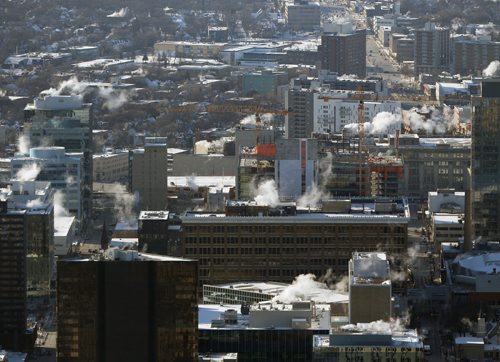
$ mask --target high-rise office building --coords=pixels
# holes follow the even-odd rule
[[[3,348],[15,350],[29,350],[34,344],[37,334],[27,326],[27,294],[28,286],[47,291],[52,269],[53,229],[53,209],[50,203],[46,204],[40,201],[35,205],[26,205],[20,200],[16,198],[17,189],[14,185],[12,197],[7,200],[0,201],[0,344]],[[28,190],[35,186],[26,184]],[[21,198],[28,194],[23,192]],[[41,192],[38,197],[43,197]]]
[[[416,30],[415,37],[414,68],[417,76],[422,73],[431,74],[437,74],[444,71],[449,71],[450,61],[450,33],[448,28],[438,27],[433,23],[430,22],[425,24],[424,28]]]
[[[68,259],[59,261],[57,265],[57,313],[58,327],[57,354],[58,361],[94,361],[98,362],[129,361],[197,361],[198,346],[197,323],[197,284],[198,272],[197,261],[146,254],[139,254],[132,250],[109,249],[102,255],[97,255],[89,260],[76,260]]]
[[[0,208],[0,320],[0,344],[5,348],[19,350],[23,347],[26,330],[27,305],[26,304],[26,253],[25,234],[26,230],[25,217],[25,211],[8,211],[6,201],[0,201]]]
[[[131,183],[130,187],[132,192],[138,192],[139,196],[140,210],[165,210],[167,206],[167,190],[168,184],[167,179],[168,175],[167,168],[168,162],[167,139],[163,137],[146,137],[144,149],[130,151],[130,161],[131,165],[129,169],[131,173],[130,179]]]
[[[285,108],[293,111],[285,116],[285,138],[310,138],[313,131],[313,128],[314,94],[312,90],[304,89],[299,85],[297,86],[293,86],[287,93],[285,97]]]
[[[366,76],[366,29],[355,29],[352,27],[339,26],[337,32],[325,33],[321,36],[321,44],[318,48],[321,55],[321,68],[342,75],[349,75],[353,74],[363,78]]]
[[[83,191],[81,195],[82,201],[82,213],[83,227],[90,218],[92,209],[92,129],[91,104],[83,102],[82,97],[73,95],[69,96],[59,95],[55,96],[42,94],[39,98],[35,98],[34,103],[26,105],[25,112],[24,134],[28,136],[32,147],[41,146],[55,146],[64,147],[67,152],[72,153],[76,152],[83,153]]]
[[[458,37],[460,38],[453,39],[451,45],[451,74],[458,74],[465,75],[470,74],[474,75],[486,68],[492,61],[500,59],[500,42],[496,41],[492,41],[490,37],[481,37],[477,39],[466,37]]]
[[[472,159],[471,163],[472,185],[473,224],[476,236],[480,236],[484,238],[497,240],[500,236],[500,145],[498,141],[500,137],[500,79],[489,79],[481,81],[481,91],[480,96],[472,96]]]

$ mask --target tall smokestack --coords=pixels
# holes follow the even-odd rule
[[[469,167],[467,170],[467,175],[465,191],[465,214],[464,237],[464,251],[467,252],[472,250],[472,235],[473,231],[472,222],[472,200],[471,195],[472,191],[471,182],[471,170]]]

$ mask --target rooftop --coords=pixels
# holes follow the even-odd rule
[[[198,187],[225,186],[235,187],[235,176],[169,176],[168,179],[169,186],[184,187],[192,187],[194,186]]]
[[[354,252],[352,260],[352,284],[384,284],[390,285],[390,269],[386,254],[384,253],[374,252],[364,253]]]
[[[75,217],[71,217],[57,216],[58,217],[54,217],[54,236],[61,236],[65,237],[68,235],[72,225],[73,225],[75,221]]]
[[[215,285],[215,287],[223,288],[241,291],[245,291],[273,295],[277,295],[281,293],[285,288],[290,285],[285,283],[271,282],[246,282],[244,283],[234,283]]]
[[[169,212],[167,211],[141,211],[139,216],[139,220],[168,220]]]
[[[198,325],[199,329],[220,329],[225,330],[229,329],[236,330],[246,329],[259,330],[273,330],[277,329],[282,330],[298,329],[329,330],[330,326],[330,304],[316,304],[307,308],[299,308],[293,304],[287,304],[266,302],[262,302],[252,306],[248,315],[241,314],[241,305],[232,305],[222,304],[218,305],[202,304],[198,305]],[[225,312],[231,315],[232,322],[227,323],[223,322],[226,318]],[[281,313],[287,313],[284,319],[281,315]],[[250,327],[251,324],[260,326],[258,327]],[[304,305],[309,303],[299,303]],[[313,318],[313,313],[317,314]],[[299,323],[294,325],[294,321]]]

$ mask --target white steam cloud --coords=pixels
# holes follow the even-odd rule
[[[199,141],[195,143],[195,150],[194,150],[196,154],[222,153],[224,144],[225,143],[223,139],[219,139],[219,140],[210,141],[204,140]]]
[[[494,61],[492,61],[483,71],[483,76],[486,77],[500,77],[500,61],[496,60]]]
[[[31,145],[30,146],[30,141],[28,136],[24,134],[22,134],[18,137],[17,146],[18,152],[22,154],[27,155],[29,152]]]
[[[406,330],[406,321],[398,318],[389,322],[381,320],[368,323],[361,323],[345,325],[340,328],[345,331],[363,332],[388,333],[397,332],[401,332]]]
[[[326,302],[324,303],[343,301],[348,298],[346,293],[336,288],[329,288],[324,282],[316,281],[316,276],[313,274],[301,274],[295,278],[292,284],[287,287],[278,295],[272,299],[273,302],[290,303],[300,301],[306,301],[313,300],[319,302]]]
[[[305,194],[298,198],[297,202],[297,206],[301,208],[318,208],[320,205],[322,200],[328,198],[329,194],[325,190],[332,173],[332,159],[333,157],[331,153],[327,153],[327,155],[319,161],[319,185],[314,184],[309,187],[308,188]]]
[[[256,115],[251,114],[245,117],[241,120],[240,119],[240,124],[243,125],[256,125]],[[262,124],[269,124],[271,123],[273,119],[273,115],[269,113],[265,113],[260,115],[260,119]]]
[[[73,95],[81,97],[95,89],[95,86],[85,82],[80,82],[76,76],[74,76],[64,81],[60,82],[57,88],[51,88],[42,92],[43,94],[51,96],[69,95]],[[128,101],[130,94],[128,91],[115,89],[110,87],[98,86],[98,94],[103,100],[103,108],[104,108],[110,111],[114,111],[122,106]]]
[[[135,225],[137,222],[137,216],[134,211],[134,209],[137,204],[138,198],[136,194],[132,194],[127,191],[125,186],[116,182],[109,191],[113,194],[114,202],[114,210],[117,216],[118,220],[122,222],[126,222],[131,225]]]
[[[384,111],[379,113],[373,118],[372,122],[364,122],[364,128],[365,134],[376,135],[380,135],[393,134],[397,130],[401,130],[402,118],[400,114],[395,114],[388,112]],[[358,133],[358,123],[352,123],[345,126],[344,129],[348,131],[352,136]]]
[[[31,164],[26,164],[22,166],[22,167],[16,174],[16,179],[20,181],[31,181],[35,180],[39,173],[40,173],[41,169],[39,165],[35,163],[29,163]]]
[[[30,209],[34,209],[39,208],[43,206],[44,206],[44,204],[41,199],[37,198],[35,199],[30,200],[26,203],[26,207]]]
[[[198,185],[196,183],[195,175],[192,175],[187,178],[187,184],[189,188],[193,191],[197,191],[198,189]]]
[[[116,11],[106,17],[115,18],[122,18],[128,16],[128,15],[130,11],[128,7],[124,7],[126,8],[121,8],[120,10]]]
[[[453,115],[451,108],[444,105],[442,111],[437,108],[424,106],[419,109],[413,109],[409,111],[403,111],[403,115],[404,123],[411,128],[412,132],[421,133],[423,132],[430,135],[437,134],[442,134],[454,131],[458,125],[458,120]]]
[[[271,207],[277,206],[280,202],[279,196],[276,184],[274,180],[270,179],[271,180],[266,180],[260,183],[257,188],[254,192],[255,196],[254,198],[255,202],[259,205],[268,205]]]
[[[47,90],[43,91],[43,93],[50,96],[71,95],[79,95],[85,93],[88,87],[87,83],[80,82],[76,76],[70,78],[59,83],[58,88],[51,88]]]
[[[65,217],[70,216],[70,214],[68,210],[67,210],[65,206],[66,196],[63,191],[59,190],[57,190],[54,194],[54,216],[57,217]]]
[[[113,111],[119,108],[125,104],[128,100],[129,96],[127,92],[123,91],[117,91],[111,88],[99,88],[99,94],[104,100],[103,107],[109,111]]]

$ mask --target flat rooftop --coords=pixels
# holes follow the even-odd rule
[[[354,252],[352,260],[352,284],[360,285],[375,284],[390,285],[390,269],[386,254],[377,252]]]
[[[271,282],[246,282],[244,283],[231,283],[227,284],[213,285],[215,287],[234,290],[251,292],[267,294],[272,295],[277,295],[281,293],[285,289],[290,285],[285,283]]]
[[[139,220],[168,220],[169,215],[169,211],[141,211],[139,216]]]
[[[180,217],[183,224],[208,223],[212,222],[217,223],[233,223],[274,224],[278,223],[283,224],[288,224],[307,223],[314,224],[318,223],[331,224],[341,223],[356,224],[360,223],[371,224],[385,224],[390,223],[397,224],[408,223],[409,218],[397,215],[352,214],[319,213],[321,212],[311,213],[307,213],[285,216],[227,216],[221,213],[198,213],[188,212]]]
[[[75,221],[75,217],[54,217],[54,236],[60,236],[64,237],[68,236],[70,230]]]
[[[195,185],[198,187],[206,187],[225,186],[234,187],[236,183],[236,176],[168,176],[168,182],[169,186],[184,187],[190,187]]]
[[[278,327],[273,324],[273,314],[279,315],[280,312],[290,312],[294,310],[291,304],[281,304],[264,302],[252,307],[251,312],[273,312],[266,315],[267,321],[264,327],[254,328],[250,327],[251,315],[245,315],[241,314],[241,305],[217,304],[218,305],[208,304],[200,304],[198,307],[198,329],[241,330],[245,329],[256,330],[268,330],[272,329],[281,330],[292,330],[292,327]],[[311,318],[311,326],[303,329],[316,330],[330,330],[330,304],[315,304],[317,318]],[[220,319],[222,314],[228,310],[232,310],[236,311],[236,324],[226,324],[219,326],[212,326],[212,321]],[[260,304],[260,309],[257,308]],[[262,323],[262,318],[259,322]]]

